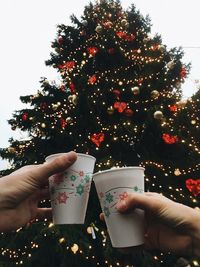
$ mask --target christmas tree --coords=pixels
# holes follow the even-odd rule
[[[45,78],[41,78],[41,88],[33,95],[20,97],[21,101],[27,104],[27,108],[15,112],[9,122],[14,131],[17,127],[22,131],[27,132],[29,137],[24,140],[15,140],[11,138],[9,147],[1,151],[1,156],[12,164],[12,168],[3,173],[8,173],[24,165],[42,163],[48,155],[72,150],[92,155],[97,158],[95,171],[103,170],[114,167],[129,166],[145,166],[145,173],[146,191],[154,191],[162,193],[168,197],[194,207],[198,206],[197,200],[198,193],[192,194],[187,182],[191,175],[194,183],[199,173],[199,143],[193,140],[191,145],[190,141],[185,136],[186,131],[191,125],[187,125],[184,116],[188,118],[188,113],[184,115],[186,103],[182,99],[181,85],[189,73],[190,65],[182,62],[183,52],[181,48],[168,49],[162,42],[161,35],[151,35],[151,23],[149,17],[144,18],[133,4],[127,11],[123,9],[119,1],[109,0],[102,0],[85,7],[83,16],[79,19],[72,14],[71,19],[73,25],[67,26],[63,24],[58,26],[56,39],[52,43],[53,52],[46,64],[57,69],[60,75],[61,83],[50,82]],[[4,266],[77,266],[155,266],[163,265],[167,258],[174,259],[170,254],[157,254],[153,256],[146,253],[129,256],[121,254],[112,248],[105,226],[99,219],[100,208],[94,185],[91,190],[85,225],[81,226],[56,226],[46,220],[31,223],[13,233],[2,234],[0,264]],[[50,205],[49,201],[43,201],[40,206]],[[180,120],[184,123],[179,125]]]

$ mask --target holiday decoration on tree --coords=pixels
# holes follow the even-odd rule
[[[86,6],[81,17],[70,16],[73,23],[69,26],[62,24],[57,26],[57,33],[53,42],[50,57],[46,64],[58,70],[60,84],[48,81],[45,77],[40,80],[41,88],[32,95],[19,97],[22,102],[30,105],[25,109],[16,111],[9,121],[11,129],[26,132],[28,137],[22,140],[9,139],[9,147],[1,150],[1,157],[10,161],[11,169],[5,170],[2,174],[8,173],[25,165],[43,163],[48,155],[72,150],[93,155],[96,159],[95,172],[117,167],[132,166],[143,166],[145,170],[145,190],[161,193],[170,198],[193,207],[198,206],[200,169],[199,157],[200,153],[199,130],[200,99],[198,93],[192,99],[183,99],[181,87],[189,74],[190,64],[182,63],[183,52],[181,48],[168,49],[158,34],[154,36],[151,32],[151,23],[149,17],[143,17],[133,4],[127,11],[123,8],[118,0],[100,0]],[[25,267],[41,266],[46,267],[115,266],[162,266],[167,256],[171,257],[170,253],[137,254],[136,257],[124,255],[112,248],[106,226],[98,217],[101,210],[94,186],[92,183],[85,225],[55,225],[46,219],[31,223],[10,234],[2,234],[0,263],[2,267],[12,267],[18,265]],[[56,199],[56,203],[64,204],[68,199],[66,194],[60,194]],[[50,201],[41,201],[41,207],[50,207]],[[60,183],[58,175],[54,181]],[[82,193],[81,185],[77,192]],[[124,199],[126,194],[119,196]]]

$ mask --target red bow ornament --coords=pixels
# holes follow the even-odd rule
[[[77,91],[76,90],[74,83],[71,82],[69,85],[70,92],[73,94]]]
[[[89,77],[88,82],[88,83],[92,85],[96,83],[97,82],[97,78],[96,75],[93,75]]]
[[[114,108],[118,110],[119,113],[121,113],[126,109],[127,105],[125,102],[115,102],[114,104]]]
[[[175,112],[177,111],[177,106],[176,105],[172,105],[170,106],[169,107],[170,111]]]
[[[88,47],[87,49],[87,53],[88,52],[90,56],[96,56],[94,55],[98,52],[98,48],[96,47]]]
[[[105,134],[103,133],[94,133],[90,138],[93,143],[98,147],[100,147],[101,143],[103,142],[105,138]]]
[[[186,182],[186,186],[187,188],[195,197],[199,195],[200,193],[200,179],[196,180],[191,179],[187,179]]]
[[[62,129],[66,129],[65,128],[67,124],[66,120],[62,118],[60,118],[60,125]]]
[[[28,119],[28,113],[26,111],[22,116],[22,120],[25,121],[29,120]]]
[[[67,62],[58,66],[61,70],[65,70],[66,69],[70,71],[75,67],[75,62],[73,61],[67,61]]]
[[[180,74],[181,78],[185,78],[187,76],[187,72],[186,68],[182,67],[182,70],[181,68]]]
[[[176,136],[172,136],[168,134],[164,134],[162,135],[162,139],[163,139],[165,143],[169,144],[173,144],[177,142],[178,141],[178,137]]]

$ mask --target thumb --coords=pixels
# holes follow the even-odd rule
[[[62,172],[72,165],[76,160],[77,158],[77,156],[75,152],[71,151],[71,152],[63,154],[63,155],[57,157],[51,161],[45,162],[44,164],[40,165],[40,169],[38,168],[37,170],[40,174],[41,179],[44,180],[52,175],[56,173]]]
[[[132,193],[128,195],[128,197],[124,200],[122,201],[117,204],[117,208],[119,212],[126,212],[131,210],[135,208],[139,208],[145,210],[152,210],[152,211],[158,208],[159,204],[156,194],[152,193],[146,193],[142,194],[136,193]]]

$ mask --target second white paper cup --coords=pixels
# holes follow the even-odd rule
[[[112,245],[114,247],[122,248],[142,245],[144,242],[144,213],[141,209],[136,209],[130,213],[126,214],[122,214],[118,212],[116,207],[119,202],[124,200],[130,192],[139,193],[144,193],[144,168],[140,167],[125,167],[121,168],[112,169],[96,173],[93,176],[93,178],[97,192],[100,202],[102,210],[105,216],[105,220],[108,230]]]
[[[53,224],[84,224],[89,195],[94,167],[96,159],[92,156],[85,154],[77,153],[77,159],[74,164],[67,169],[63,172],[54,175],[49,178],[49,187],[51,200],[51,204],[53,213]],[[51,155],[46,158],[46,162],[49,162],[64,153],[60,153]]]

